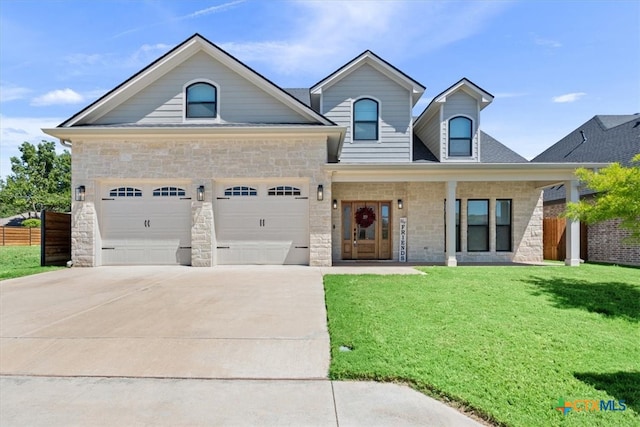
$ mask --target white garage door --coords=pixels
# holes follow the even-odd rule
[[[118,185],[104,188],[101,203],[100,228],[102,243],[102,265],[137,265],[174,264],[191,265],[191,200],[184,185],[144,185]]]
[[[309,265],[309,215],[308,183],[245,183],[233,184],[218,184],[217,189],[216,206],[214,214],[218,264],[294,264]]]

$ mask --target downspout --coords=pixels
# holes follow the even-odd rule
[[[69,140],[60,139],[59,141],[62,146],[66,147],[71,149],[72,147],[72,142]]]

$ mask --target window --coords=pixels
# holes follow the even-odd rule
[[[141,197],[142,193],[140,189],[131,187],[118,187],[120,188],[115,188],[111,190],[110,191],[110,197]]]
[[[257,191],[255,188],[244,186],[234,186],[236,187],[232,187],[225,189],[224,195],[227,196],[257,196]]]
[[[461,203],[460,199],[456,199],[455,204],[455,222],[456,234],[455,239],[456,243],[456,252],[461,252],[460,217],[460,203]],[[445,201],[445,211],[444,209],[445,215],[445,252],[446,250],[446,198]]]
[[[268,196],[300,196],[301,192],[299,188],[294,187],[290,186],[279,186],[268,189]]]
[[[457,156],[462,157],[467,156],[467,157],[472,155],[472,121],[465,117],[456,117],[449,120],[449,156],[455,157]]]
[[[497,199],[496,204],[495,220],[496,222],[496,251],[505,251],[510,252],[512,249],[512,224],[511,199]]]
[[[154,197],[177,196],[185,196],[186,194],[185,190],[181,188],[173,187],[160,187],[162,188],[157,188],[153,190],[153,195]]]
[[[369,140],[374,141],[378,140],[378,102],[368,98],[357,100],[353,105],[353,140]]]
[[[217,115],[217,91],[215,86],[207,83],[195,83],[186,87],[186,118],[215,118]]]
[[[468,200],[467,205],[467,251],[472,252],[489,251],[489,200]]]

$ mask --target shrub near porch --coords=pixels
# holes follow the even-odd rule
[[[560,425],[640,425],[640,269],[583,264],[580,268],[548,267],[424,267],[425,276],[324,276],[332,355],[330,376],[335,379],[372,379],[382,381],[404,381],[427,394],[453,401],[496,423],[515,426]],[[574,412],[564,415],[555,409],[559,399],[625,400],[627,410],[612,412]],[[340,351],[341,346],[351,347],[352,351]]]

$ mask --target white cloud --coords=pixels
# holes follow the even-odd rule
[[[221,47],[243,61],[264,63],[280,74],[289,75],[324,69],[330,64],[340,65],[360,51],[371,49],[387,57],[417,55],[446,46],[456,41],[467,38],[481,30],[491,18],[508,6],[507,2],[467,2],[463,7],[458,3],[399,1],[362,1],[316,2],[299,1],[294,3],[296,17],[287,28],[290,33],[279,40],[239,43],[220,43]],[[419,24],[415,23],[419,16]]]
[[[583,92],[573,92],[575,93],[570,93],[552,97],[552,102],[557,103],[568,103],[577,101],[581,98],[587,94]]]
[[[8,84],[0,84],[0,102],[7,102],[16,100],[23,99],[30,93],[32,92],[30,89],[22,87],[12,85]]]
[[[45,94],[32,99],[31,104],[33,106],[45,106],[65,104],[75,104],[80,103],[84,101],[84,97],[80,94],[69,88],[54,90],[49,92]]]
[[[55,127],[64,120],[57,118],[10,117],[0,114],[0,138],[1,142],[0,157],[0,177],[3,177],[11,173],[10,158],[21,154],[18,149],[23,142],[38,143],[44,140],[55,141],[56,139],[43,133],[40,128],[50,128]],[[64,148],[57,144],[57,151],[62,152]]]
[[[562,44],[558,41],[550,39],[540,37],[536,35],[533,35],[534,41],[535,44],[541,46],[553,48],[558,48],[562,47]]]
[[[237,5],[245,2],[247,0],[237,0],[233,1],[220,5],[214,6],[203,9],[197,11],[181,17],[176,19],[184,19],[195,18],[209,14],[221,12],[231,8]]]

